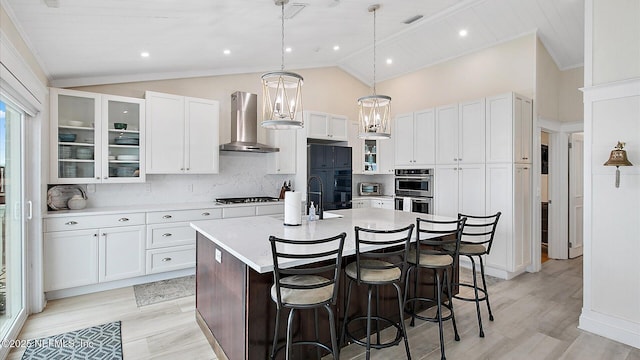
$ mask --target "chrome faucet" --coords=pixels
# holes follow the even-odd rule
[[[317,214],[319,219],[323,219],[323,185],[322,181],[319,177],[315,176],[311,176],[308,178],[307,187],[307,196],[306,200],[307,208],[307,214],[309,214],[310,198],[309,194],[314,194],[319,195],[318,210]],[[309,190],[310,188],[309,184],[310,185],[313,179],[316,179],[318,182],[320,187],[320,191],[318,192],[313,192]]]

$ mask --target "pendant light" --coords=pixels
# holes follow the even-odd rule
[[[261,126],[265,128],[276,129],[294,129],[303,127],[302,112],[302,94],[301,90],[303,82],[302,76],[292,72],[284,71],[284,58],[285,54],[284,33],[284,6],[290,0],[275,0],[275,4],[281,6],[281,15],[282,49],[281,67],[280,71],[269,72],[262,75],[263,101],[263,119]]]
[[[376,11],[380,8],[379,4],[369,6],[368,11],[373,12],[374,20],[374,28],[373,33],[374,37],[373,46],[373,95],[365,96],[358,99],[359,113],[359,138],[368,139],[387,139],[391,137],[390,130],[390,109],[391,97],[384,95],[377,95],[375,86],[376,80]]]

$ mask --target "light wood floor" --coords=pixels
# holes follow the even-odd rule
[[[511,281],[501,281],[489,286],[495,322],[489,322],[485,306],[483,310],[485,338],[479,338],[474,303],[455,301],[457,322],[461,338],[460,342],[453,341],[453,332],[450,322],[445,323],[446,354],[448,359],[573,359],[640,360],[640,350],[576,329],[582,303],[582,258],[571,260],[550,260],[544,263],[541,272],[522,275]],[[151,359],[216,359],[215,355],[195,322],[194,311],[195,305],[194,296],[138,308],[131,287],[51,301],[44,312],[30,316],[19,339],[37,338],[121,319],[124,356],[125,360]],[[415,327],[409,329],[409,341],[413,359],[440,359],[437,324],[418,322]],[[403,346],[372,352],[372,359],[400,359],[405,358]],[[341,351],[341,359],[364,359],[362,347],[352,344]],[[7,359],[20,359],[22,351],[16,348]]]

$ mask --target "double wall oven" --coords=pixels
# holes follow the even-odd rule
[[[433,214],[433,169],[395,169],[395,210],[401,210],[429,214]]]

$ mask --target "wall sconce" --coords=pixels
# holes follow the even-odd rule
[[[620,179],[620,175],[619,166],[634,166],[627,158],[627,153],[623,149],[626,143],[618,141],[617,145],[611,152],[610,157],[607,162],[604,163],[605,166],[616,166],[616,179],[615,184],[616,188],[619,188]]]

